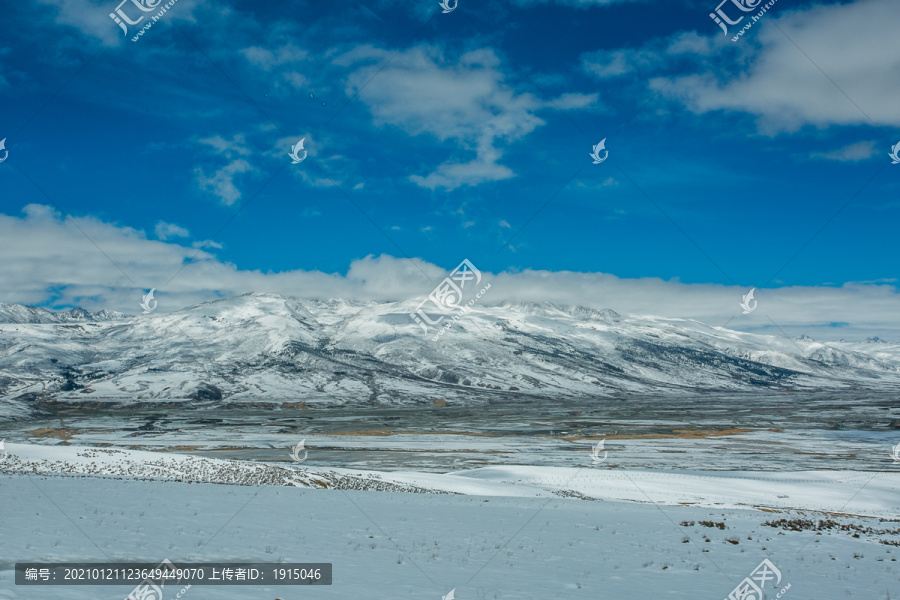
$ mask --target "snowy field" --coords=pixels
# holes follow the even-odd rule
[[[0,478],[0,506],[4,507],[0,551],[0,598],[123,599],[132,586],[18,587],[11,585],[13,563],[21,561],[161,561],[332,562],[334,585],[309,588],[193,586],[183,598],[432,598],[437,600],[454,588],[459,600],[542,598],[723,598],[766,557],[783,573],[779,589],[769,586],[766,597],[879,600],[900,598],[900,473],[833,471],[770,473],[633,471],[588,463],[582,468],[536,467],[494,467],[449,473],[376,472],[229,461],[162,453],[7,443]]]

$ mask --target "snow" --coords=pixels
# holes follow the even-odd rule
[[[207,384],[229,402],[256,402],[262,393],[272,402],[343,403],[416,404],[436,397],[470,403],[480,398],[555,397],[579,398],[665,391],[669,395],[696,391],[819,390],[897,389],[900,384],[900,352],[897,345],[877,342],[823,344],[807,338],[797,340],[713,328],[697,321],[643,316],[622,317],[609,311],[535,304],[477,305],[435,343],[409,317],[417,302],[356,303],[290,298],[267,294],[248,294],[167,313],[115,319],[104,313],[70,315],[15,305],[0,306],[0,357],[0,395],[25,405],[35,397],[75,403],[96,402],[119,404],[192,399],[201,384]],[[0,404],[0,419],[22,413],[5,404]]]
[[[764,559],[769,558],[785,576],[779,588],[785,598],[888,600],[900,598],[900,468],[887,455],[896,438],[900,345],[878,341],[829,343],[729,331],[692,321],[527,303],[475,307],[435,344],[407,316],[417,302],[358,303],[249,294],[168,313],[137,316],[71,311],[64,314],[15,305],[0,305],[0,435],[7,438],[0,462],[0,598],[121,599],[134,587],[14,587],[10,582],[15,561],[261,561],[334,563],[334,585],[302,592],[322,598],[440,598],[455,588],[458,600],[545,598],[723,598]],[[194,587],[181,599],[300,598],[291,588]],[[287,449],[305,437],[311,458],[300,465],[288,462]],[[594,465],[588,449],[603,438],[609,458]],[[142,402],[141,410],[118,410]]]
[[[449,473],[375,472],[269,465],[139,451],[7,443],[8,456],[0,464],[0,503],[4,513],[0,551],[0,598],[82,599],[123,598],[132,587],[44,587],[33,591],[10,585],[14,561],[185,561],[332,562],[335,584],[302,592],[324,598],[439,598],[455,587],[459,600],[542,598],[723,598],[766,557],[781,571],[788,598],[881,600],[900,596],[900,548],[880,542],[900,540],[898,473],[876,472],[727,473],[626,471],[591,465],[580,469],[517,466],[495,467]],[[301,597],[290,587],[237,588],[193,586],[184,598],[282,598]],[[294,474],[293,481],[246,485],[178,482],[171,478],[198,476],[239,479],[236,473],[259,473],[271,469]],[[317,487],[319,482],[353,476],[360,481],[406,483],[414,493]],[[799,519],[837,523],[818,532],[762,525],[766,520]],[[162,465],[169,468],[167,475],[141,479]],[[52,466],[14,475],[25,464]],[[857,514],[892,516],[889,522]],[[427,489],[453,491],[449,494],[420,493]],[[117,467],[132,471],[132,475],[115,474]]]

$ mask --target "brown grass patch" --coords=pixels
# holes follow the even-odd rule
[[[677,429],[670,433],[623,434],[590,437],[580,436],[562,436],[562,439],[576,439],[597,440],[604,439],[608,440],[613,439],[671,439],[675,438],[680,439],[695,439],[733,435],[752,432],[756,430],[743,428],[729,428],[731,429],[713,430]]]
[[[455,435],[479,437],[541,437],[569,441],[577,440],[660,439],[672,438],[687,439],[695,439],[740,434],[755,431],[754,429],[734,428],[719,430],[698,430],[678,429],[671,433],[624,434],[600,436],[569,435],[563,436],[503,434],[452,430],[428,431],[376,429],[362,431],[358,430],[350,431],[328,432],[324,435],[347,436],[381,436],[404,435]]]
[[[74,434],[79,433],[75,430],[48,427],[44,428],[40,428],[27,431],[25,432],[35,437],[39,437],[44,438],[48,437],[63,440],[68,440],[72,438]]]
[[[391,430],[379,429],[378,430],[356,431],[346,431],[325,433],[325,435],[358,436],[380,436],[403,435],[462,435],[473,436],[496,437],[517,437],[511,435],[484,433],[479,433],[464,431],[454,431],[450,430],[440,431]]]

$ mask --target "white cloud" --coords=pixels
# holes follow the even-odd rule
[[[814,152],[810,154],[810,158],[844,162],[857,162],[868,159],[880,153],[876,147],[877,141],[861,141],[830,152]]]
[[[478,157],[474,160],[467,163],[445,163],[439,166],[437,170],[424,177],[417,175],[410,176],[409,180],[424,188],[433,189],[444,188],[449,191],[465,185],[473,186],[483,183],[513,178],[515,174],[510,168],[496,163],[496,153],[490,158],[486,158],[479,152]]]
[[[235,134],[231,140],[227,140],[220,135],[217,135],[206,138],[202,138],[198,140],[201,143],[209,146],[214,149],[217,153],[222,154],[229,158],[235,155],[246,156],[250,154],[250,150],[246,142],[244,134]]]
[[[41,4],[55,7],[54,22],[75,28],[83,34],[98,39],[103,45],[113,46],[118,44],[127,37],[120,28],[108,15],[115,10],[116,3],[93,0],[37,0]],[[127,7],[122,7],[126,14],[130,14],[132,21],[145,14],[137,10],[129,11]],[[145,23],[141,22],[139,25],[130,27],[129,31],[131,35]]]
[[[269,71],[274,67],[304,61],[308,58],[308,52],[291,43],[287,43],[277,48],[273,51],[266,48],[255,46],[248,47],[240,50],[249,63],[265,71]]]
[[[155,6],[155,10],[143,12],[129,2],[122,6],[122,10],[132,21],[140,19],[137,25],[128,25],[127,35],[109,16],[118,7],[118,1],[108,0],[37,0],[39,4],[50,6],[56,9],[53,19],[56,24],[72,27],[87,37],[99,40],[102,45],[109,46],[118,45],[131,38],[142,27],[147,23],[151,15],[156,15],[166,2],[159,1]],[[176,19],[189,22],[196,22],[194,12],[207,7],[207,0],[180,0],[177,4],[164,14],[166,19]]]
[[[582,68],[596,77],[603,79],[621,76],[633,73],[639,69],[658,66],[661,62],[661,58],[658,52],[645,49],[632,49],[604,50],[587,53],[582,56]]]
[[[656,39],[642,47],[592,51],[581,55],[581,69],[600,79],[606,79],[635,74],[641,74],[660,69],[670,69],[684,61],[686,56],[709,56],[725,44],[720,40],[703,37],[693,32],[680,32],[666,38]]]
[[[606,178],[601,182],[583,181],[585,180],[578,181],[574,183],[576,187],[587,190],[600,190],[606,187],[611,187],[620,186],[620,182],[611,176]]]
[[[378,126],[393,125],[413,136],[429,134],[441,141],[453,140],[465,151],[475,151],[474,159],[466,161],[450,160],[440,165],[437,170],[425,176],[414,175],[409,178],[422,187],[453,189],[457,187],[507,179],[515,175],[511,169],[498,163],[502,155],[501,147],[526,135],[545,122],[534,113],[546,106],[528,93],[517,93],[505,83],[499,59],[493,51],[484,49],[467,52],[454,64],[449,64],[440,51],[433,47],[419,46],[400,53],[378,73],[378,63],[360,67],[349,76],[346,91],[351,96],[356,94],[369,108]],[[383,57],[386,52],[367,46],[357,48],[337,59],[336,64],[350,65],[360,61]],[[594,97],[572,95],[559,100],[570,105],[586,105]]]
[[[310,60],[308,51],[297,46],[291,42],[280,41],[269,44],[274,49],[258,46],[245,47],[240,51],[249,64],[262,72],[266,87],[274,96],[281,97],[291,96],[298,90],[304,89],[310,85],[309,78],[297,70],[298,63],[303,63]],[[282,38],[284,34],[280,32],[273,37]]]
[[[698,114],[721,110],[745,112],[756,116],[760,130],[771,134],[793,131],[808,125],[817,126],[869,124],[871,119],[878,125],[900,125],[900,54],[891,50],[886,41],[894,39],[900,22],[897,0],[862,0],[855,2],[813,6],[807,10],[777,12],[778,4],[738,42],[747,45],[741,51],[750,53],[749,66],[735,65],[731,75],[695,74],[678,77],[663,93],[679,101]],[[665,81],[659,80],[653,84],[661,87]]]
[[[189,231],[186,229],[175,224],[162,221],[159,221],[155,227],[155,233],[157,238],[162,241],[166,241],[170,238],[179,237],[189,237]]]
[[[29,205],[22,216],[0,215],[0,279],[5,283],[0,290],[0,301],[33,304],[80,305],[91,310],[106,308],[135,313],[142,294],[155,287],[161,313],[199,302],[255,291],[302,297],[332,297],[381,301],[423,298],[456,263],[440,267],[421,260],[411,261],[390,256],[368,257],[351,262],[346,275],[297,270],[277,273],[241,270],[202,250],[150,239],[141,231],[106,223],[91,217],[62,217],[47,206]],[[697,319],[713,326],[750,329],[770,327],[769,317],[791,334],[805,331],[822,340],[873,334],[888,338],[900,336],[900,294],[895,282],[852,283],[839,287],[798,287],[757,290],[758,309],[751,315],[742,316],[737,306],[746,289],[729,286],[689,284],[652,278],[622,279],[609,274],[529,270],[486,275],[492,283],[490,302],[515,301],[550,302],[613,309],[623,314],[643,314]],[[848,323],[842,328],[829,327],[829,323]],[[478,267],[478,256],[469,256]]]
[[[221,249],[224,247],[220,243],[210,240],[204,240],[191,243],[192,248],[206,248]]]
[[[290,71],[283,74],[283,76],[288,83],[295,89],[301,89],[305,87],[308,83],[307,79],[301,74],[294,71]]]
[[[243,195],[234,181],[239,174],[258,171],[244,159],[236,159],[216,170],[211,176],[207,176],[202,168],[198,167],[194,169],[195,181],[200,189],[211,193],[218,197],[221,203],[227,206],[234,205]]]
[[[237,157],[249,156],[251,151],[243,134],[235,134],[229,141],[220,135],[198,139],[200,143],[213,149],[215,153],[224,157],[230,161],[226,164],[216,169],[212,175],[207,175],[205,170],[200,166],[194,168],[195,182],[200,190],[209,192],[218,197],[221,203],[227,206],[233,205],[243,196],[235,181],[240,174],[258,172],[257,168],[250,164],[246,159]]]
[[[598,102],[599,95],[595,93],[591,94],[571,93],[566,93],[549,102],[548,105],[564,110],[576,109],[599,108],[604,108]]]

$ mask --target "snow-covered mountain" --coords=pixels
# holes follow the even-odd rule
[[[375,303],[301,299],[263,294],[249,294],[186,308],[173,313],[130,316],[106,312],[92,314],[78,309],[62,314],[18,305],[0,305],[0,380],[6,415],[53,400],[80,403],[99,401],[204,401],[400,403],[474,402],[526,396],[552,398],[763,390],[900,389],[900,346],[883,342],[822,344],[806,337],[795,339],[744,333],[705,325],[697,321],[650,317],[623,317],[610,310],[518,303],[473,307],[435,341],[433,327],[427,337],[410,316],[418,302]]]
[[[96,313],[91,313],[81,308],[77,308],[67,311],[53,311],[37,307],[15,304],[8,304],[0,303],[0,323],[27,324],[44,324],[78,322],[95,322],[126,319],[132,315],[104,309]]]

